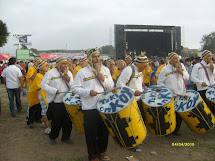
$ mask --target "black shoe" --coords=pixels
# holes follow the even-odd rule
[[[69,139],[65,140],[61,140],[61,142],[68,144],[74,144],[72,143],[74,142]]]
[[[56,140],[50,139],[50,144],[52,145],[56,145]]]
[[[34,123],[30,123],[29,125],[28,123],[29,128],[33,128],[34,127]]]
[[[12,114],[12,117],[16,117],[16,114]]]
[[[141,149],[137,147],[133,147],[135,148],[128,149],[134,152],[141,152]]]

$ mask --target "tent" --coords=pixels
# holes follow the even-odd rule
[[[0,60],[8,60],[12,57],[10,55],[6,54],[0,54]]]

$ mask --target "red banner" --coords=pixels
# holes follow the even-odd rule
[[[40,57],[42,59],[54,59],[58,56],[55,54],[41,54]]]
[[[12,57],[10,55],[6,54],[0,54],[0,60],[8,60]]]

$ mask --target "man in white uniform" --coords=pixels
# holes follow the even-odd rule
[[[73,78],[72,73],[68,70],[67,63],[67,59],[62,57],[61,57],[56,60],[56,68],[54,68],[48,71],[44,76],[40,85],[41,89],[42,89],[47,93],[46,96],[46,100],[49,104],[49,110],[52,109],[52,114],[51,131],[49,135],[51,145],[52,144],[56,144],[55,140],[59,135],[60,130],[62,129],[63,134],[61,140],[63,142],[70,143],[70,136],[72,128],[72,123],[67,111],[63,102],[63,94],[68,91],[71,87],[72,81],[73,83]]]
[[[202,52],[202,58],[203,60],[201,62],[194,65],[191,75],[191,81],[192,81],[196,84],[197,88],[197,90],[200,94],[203,99],[208,106],[214,115],[215,113],[215,108],[210,101],[207,100],[205,94],[207,89],[211,86],[215,84],[215,74],[214,65],[212,59],[213,54],[210,51],[206,50]]]
[[[189,75],[186,70],[183,64],[181,63],[180,62],[179,56],[177,53],[173,52],[172,52],[168,54],[169,63],[165,66],[163,67],[159,75],[157,83],[159,85],[164,85],[168,87],[172,92],[174,97],[178,95],[183,95],[186,91],[185,80],[189,80]],[[180,128],[182,122],[182,118],[176,113],[176,128],[174,132],[171,134],[173,134],[177,136],[181,135],[178,132]]]
[[[144,114],[142,102],[140,98],[141,95],[144,88],[145,88],[142,71],[147,68],[148,63],[148,58],[143,54],[142,54],[138,56],[131,65],[124,68],[121,74],[118,79],[117,84],[116,82],[116,87],[127,87],[131,89],[134,93],[137,103],[142,115],[142,116],[144,120]],[[137,147],[130,149],[132,150],[136,152],[142,151],[141,150],[141,149]]]
[[[84,126],[86,142],[87,143],[88,155],[89,160],[93,161],[102,160],[110,160],[106,153],[108,142],[108,137],[109,133],[97,109],[97,101],[100,95],[97,93],[103,92],[114,87],[114,85],[109,69],[103,66],[101,60],[99,51],[95,48],[91,48],[87,50],[88,63],[90,64],[86,67],[80,69],[76,76],[72,85],[72,91],[77,94],[81,96],[82,108],[84,115]]]

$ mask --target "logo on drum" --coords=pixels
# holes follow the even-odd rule
[[[131,103],[134,98],[134,94],[133,93],[129,88],[123,87],[118,87],[119,91],[116,93],[109,92],[108,94],[103,94],[99,99],[97,104],[97,108],[100,112],[105,113],[115,113],[120,111],[125,108]]]

